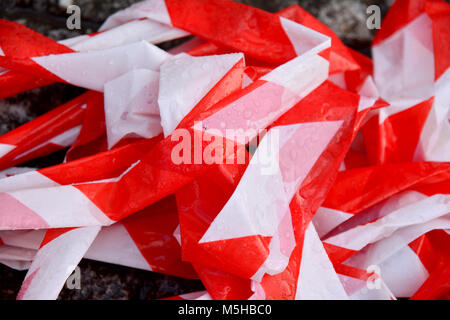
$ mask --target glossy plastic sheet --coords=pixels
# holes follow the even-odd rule
[[[207,0],[145,0],[114,14],[105,21],[98,33],[67,39],[57,43],[14,22],[0,20],[0,68],[0,98],[57,81],[90,89],[86,93],[0,137],[0,262],[16,269],[28,269],[18,299],[54,299],[82,257],[202,281],[206,291],[181,295],[172,299],[363,299],[446,299],[449,295],[450,169],[448,71],[450,56],[447,49],[450,6],[441,0],[396,0],[373,43],[373,61],[345,46],[330,29],[296,5],[274,14],[231,1]],[[17,168],[23,162],[68,147],[64,163],[43,169]],[[153,44],[190,35],[195,37],[167,52]]]

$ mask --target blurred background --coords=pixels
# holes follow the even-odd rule
[[[55,40],[59,40],[87,33],[95,32],[109,15],[139,1],[137,0],[0,0],[0,18],[16,21]],[[86,260],[80,262],[81,278],[81,290],[62,289],[59,299],[155,299],[204,289],[199,281],[180,279],[140,270]],[[369,30],[366,26],[366,8],[371,5],[379,5],[383,17],[394,0],[241,0],[240,2],[272,12],[276,12],[293,4],[298,4],[335,31],[345,44],[365,54],[370,56],[370,44],[376,30]],[[42,114],[82,93],[85,90],[62,84],[55,84],[50,86],[32,90],[7,99],[0,100],[0,135]],[[0,264],[0,300],[15,299],[26,273],[25,271],[16,271]],[[69,5],[78,5],[81,9],[81,30],[69,31],[66,26],[67,15],[66,10]],[[43,158],[22,165],[41,168],[62,162],[66,149]],[[171,44],[167,43],[162,45],[166,50]]]

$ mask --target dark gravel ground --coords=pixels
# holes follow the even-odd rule
[[[100,25],[109,15],[138,1],[133,0],[0,0],[0,18],[17,21],[56,40],[96,31]],[[185,280],[144,271],[98,262],[84,260],[80,263],[81,275],[81,290],[63,289],[59,298],[64,300],[79,299],[154,299],[203,289],[199,281]],[[375,32],[366,28],[366,7],[373,4],[380,5],[383,16],[393,0],[241,0],[241,2],[274,12],[296,3],[300,5],[334,30],[347,45],[366,54],[370,54],[370,42]],[[84,90],[62,84],[54,85],[29,91],[8,99],[0,100],[0,135],[18,126],[79,95]],[[26,272],[13,270],[0,264],[0,299],[15,299]],[[80,5],[82,16],[81,31],[69,31],[66,27],[66,3]],[[61,162],[64,156],[64,150],[43,159],[37,159],[25,165],[35,167],[44,167]]]

